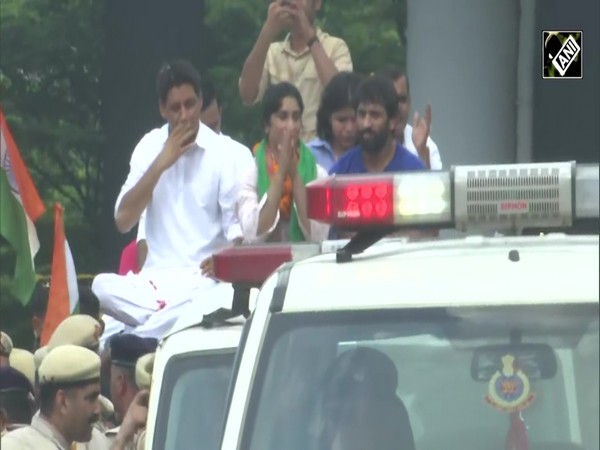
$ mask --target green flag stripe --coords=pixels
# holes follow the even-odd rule
[[[0,235],[3,236],[16,252],[16,257],[14,290],[14,294],[24,306],[29,302],[35,286],[36,278],[31,255],[25,212],[21,204],[11,191],[6,172],[4,169],[0,169]]]

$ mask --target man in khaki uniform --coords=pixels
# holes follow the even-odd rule
[[[99,341],[102,329],[100,323],[95,319],[89,315],[77,314],[68,317],[62,321],[53,333],[49,340],[48,344],[37,351],[34,356],[37,360],[37,364],[43,363],[46,355],[54,349],[64,345],[74,345],[85,348],[92,351],[97,354],[99,347]],[[112,415],[114,409],[108,399],[100,397],[101,413],[97,422],[94,426],[92,438],[89,442],[83,443],[79,443],[72,449],[83,450],[92,450],[97,448],[101,448],[107,443],[104,433],[108,427],[105,423]]]
[[[0,430],[2,437],[8,432],[30,424],[34,410],[34,405],[31,395],[32,388],[29,382],[25,376],[13,367],[5,366],[0,367]]]
[[[315,16],[322,6],[324,0],[273,0],[269,7],[267,19],[250,54],[244,64],[239,82],[240,95],[245,105],[251,105],[261,100],[268,86],[286,81],[295,85],[301,94],[304,104],[302,140],[306,142],[316,137],[316,115],[324,88],[339,71],[353,71],[352,63],[348,46],[342,39],[331,36],[314,26]],[[290,29],[289,33],[283,42],[273,42],[283,29]]]
[[[38,371],[41,405],[40,411],[33,417],[31,425],[7,433],[2,439],[1,445],[3,450],[39,450],[48,449],[71,450],[74,442],[89,442],[100,413],[100,403],[98,399],[100,391],[100,357],[95,353],[82,347],[71,345],[61,345],[50,350],[42,362]],[[98,450],[105,450],[109,448],[106,440],[103,446],[97,446]]]
[[[155,351],[158,344],[158,340],[151,338],[144,338],[131,334],[119,334],[114,336],[110,339],[109,344],[111,363],[110,376],[111,380],[110,385],[111,397],[115,407],[117,420],[122,421],[134,397],[136,396],[140,389],[136,381],[136,364],[141,357],[147,354]],[[108,438],[114,440],[119,430],[119,426],[109,430],[105,433]]]
[[[130,404],[124,418],[121,426],[117,429],[117,433],[111,437],[112,445],[112,450],[144,450],[145,446],[146,436],[147,403],[151,382],[155,353],[150,353],[139,358],[136,364],[135,373],[135,381],[140,390],[133,399]]]
[[[9,357],[13,347],[13,343],[9,335],[2,331],[0,331],[0,367],[7,366],[9,365]]]

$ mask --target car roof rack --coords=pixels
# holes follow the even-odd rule
[[[202,321],[202,325],[208,327],[212,327],[226,323],[232,319],[240,316],[246,319],[248,318],[251,312],[249,306],[251,289],[254,287],[246,284],[232,284],[233,289],[232,308],[220,308],[211,313],[204,316]]]

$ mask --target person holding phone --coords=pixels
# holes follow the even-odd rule
[[[262,100],[269,86],[285,81],[295,85],[300,92],[305,105],[302,119],[303,125],[300,136],[306,142],[316,137],[316,115],[323,89],[339,71],[353,71],[350,52],[347,45],[342,39],[331,36],[314,25],[316,14],[322,9],[324,0],[273,0],[268,9],[267,17],[253,48],[246,60],[239,79],[239,89],[242,100],[247,106]],[[282,42],[273,42],[285,29],[290,31]]]
[[[242,231],[235,211],[238,183],[233,163],[227,155],[236,153],[225,150],[232,143],[201,123],[202,94],[199,74],[188,61],[176,61],[166,65],[160,70],[157,81],[159,110],[166,124],[147,133],[137,145],[132,155],[129,174],[116,201],[115,220],[117,228],[123,233],[130,231],[138,222],[143,213],[148,253],[143,267],[138,274],[101,274],[95,277],[92,288],[106,314],[123,323],[135,334],[158,338],[170,328],[179,315],[179,311],[190,302],[201,298],[206,289],[213,287],[217,283],[203,274],[200,264],[216,251],[232,243],[242,242]],[[152,315],[152,330],[143,327]]]

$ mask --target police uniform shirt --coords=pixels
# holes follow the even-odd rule
[[[97,354],[85,348],[73,345],[61,345],[51,350],[43,360],[38,371],[40,386],[51,383],[66,384],[96,380],[100,378],[100,359]],[[105,437],[97,429],[92,429],[92,437],[90,442],[83,444],[69,443],[53,425],[49,420],[38,412],[33,418],[31,426],[24,427],[8,433],[2,438],[2,450],[22,450],[26,449],[37,450],[70,450],[82,448],[90,450],[107,450],[111,447]]]
[[[2,437],[1,446],[2,450],[72,450],[69,444],[53,425],[44,418],[38,413],[33,418],[31,426],[24,427],[9,432]]]
[[[145,430],[138,430],[134,435],[133,439],[127,442],[123,448],[125,450],[143,450],[145,442]],[[121,427],[116,427],[106,432],[106,437],[112,446],[116,439],[118,433]]]

